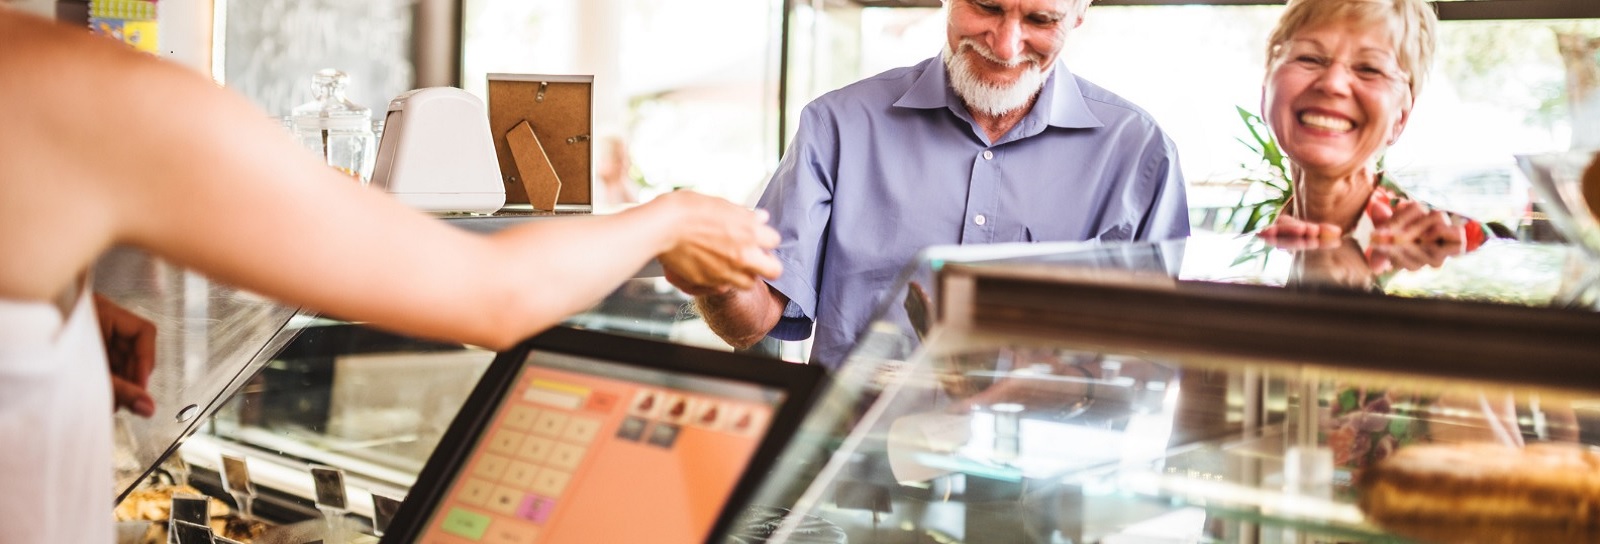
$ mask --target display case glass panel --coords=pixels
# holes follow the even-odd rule
[[[155,415],[145,419],[120,410],[115,416],[116,448],[114,461],[118,500],[144,478],[153,475],[179,442],[204,426],[225,400],[295,336],[296,329],[289,325],[298,308],[285,306],[249,292],[218,285],[134,249],[117,248],[98,261],[94,274],[94,291],[152,322],[157,327],[156,360],[147,387],[155,403]],[[183,480],[183,469],[174,466],[165,477]]]
[[[1600,444],[1600,380],[1583,371],[1598,346],[1594,264],[1576,247],[1499,241],[1425,265],[1426,259],[1374,259],[1375,249],[1346,245],[1290,251],[1251,237],[1201,235],[1175,242],[1110,245],[1070,243],[931,248],[872,302],[881,310],[739,522],[744,537],[787,542],[1326,542],[1456,541],[1416,527],[1382,521],[1361,508],[1364,475],[1384,457],[1429,444]],[[341,321],[309,317],[262,302],[274,318],[252,341],[261,344],[228,387],[202,387],[216,403],[168,443],[201,472],[216,470],[222,454],[247,458],[265,489],[280,495],[283,521],[316,518],[309,468],[320,464],[344,471],[350,514],[369,519],[374,497],[401,498],[491,354],[475,348],[399,337]],[[570,325],[710,346],[720,342],[684,306],[688,299],[648,269]],[[1582,541],[1589,534],[1567,531],[1557,541]],[[497,228],[468,221],[464,228]]]
[[[929,250],[880,301],[880,313],[757,501],[792,512],[772,525],[772,541],[808,542],[819,525],[861,542],[1460,542],[1463,525],[1496,542],[1587,541],[1595,538],[1581,519],[1538,522],[1521,513],[1493,519],[1464,509],[1457,516],[1404,522],[1364,508],[1378,463],[1410,448],[1453,446],[1519,455],[1526,445],[1548,443],[1578,455],[1598,443],[1600,382],[1584,373],[1599,345],[1591,260],[1576,247],[1495,241],[1432,266],[1372,270],[1371,253],[1357,246],[1287,251],[1248,237],[1198,236],[1184,241],[1125,245],[1066,244]]]
[[[171,489],[167,484],[189,484],[220,498],[228,495],[220,476],[225,456],[244,461],[259,496],[252,501],[257,519],[288,524],[269,538],[309,538],[322,533],[310,468],[328,466],[343,473],[346,511],[365,522],[373,517],[375,502],[402,498],[495,353],[475,346],[413,338],[283,305],[255,294],[218,284],[133,249],[118,249],[96,265],[96,290],[153,322],[157,328],[157,361],[150,385],[158,413],[148,420],[124,412],[117,415],[116,454],[119,502],[136,489]],[[684,311],[688,298],[663,280],[659,267],[651,263],[590,310],[571,317],[567,325],[729,350],[694,314]],[[550,214],[508,213],[494,216],[454,216],[443,219],[452,225],[473,232],[491,232]],[[134,519],[129,532],[142,535],[143,519]],[[361,524],[350,524],[348,530],[361,532]],[[225,502],[240,509],[238,498]]]

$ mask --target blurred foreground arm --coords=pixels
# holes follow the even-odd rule
[[[767,253],[778,241],[761,214],[712,197],[682,191],[616,215],[540,220],[485,236],[469,233],[413,210],[382,193],[359,186],[300,148],[265,112],[189,70],[78,29],[0,9],[0,32],[11,44],[0,51],[0,101],[11,105],[0,112],[0,256],[26,267],[0,267],[0,297],[45,300],[64,289],[104,251],[116,243],[136,246],[215,279],[285,301],[408,334],[501,348],[593,305],[658,254],[668,269],[709,287],[750,286],[781,272],[777,260]]]

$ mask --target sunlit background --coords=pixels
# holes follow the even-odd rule
[[[619,0],[527,3],[508,0],[467,1],[462,86],[481,92],[485,72],[596,73],[597,96],[611,105],[597,108],[597,131],[624,137],[633,155],[634,177],[646,196],[685,186],[747,202],[765,183],[778,157],[781,4],[746,0]],[[1566,68],[1556,42],[1558,32],[1600,38],[1600,22],[1589,20],[1444,21],[1439,53],[1406,133],[1385,158],[1390,174],[1416,195],[1435,204],[1516,228],[1529,211],[1529,187],[1515,167],[1514,154],[1568,149],[1573,143],[1573,125],[1567,102]],[[1253,166],[1260,160],[1238,139],[1249,138],[1235,106],[1258,110],[1264,67],[1264,41],[1282,6],[1094,6],[1084,25],[1071,35],[1064,57],[1069,69],[1134,101],[1152,113],[1178,144],[1198,223],[1207,209],[1236,204],[1243,165]],[[787,134],[792,134],[794,114],[807,100],[848,82],[937,54],[945,32],[940,8],[882,8],[835,2],[814,2],[795,7],[790,23]]]
[[[821,94],[887,69],[914,63],[938,53],[944,38],[943,13],[934,0],[793,0],[758,0],[464,0],[460,7],[459,86],[482,96],[490,73],[594,75],[595,160],[602,165],[618,150],[629,160],[623,180],[644,200],[676,188],[689,188],[752,204],[767,181],[804,103]],[[1449,0],[1453,5],[1495,5],[1503,14],[1442,22],[1438,55],[1405,134],[1384,158],[1388,174],[1414,195],[1434,204],[1518,230],[1532,217],[1529,185],[1514,165],[1517,154],[1600,147],[1600,19],[1549,19],[1529,2],[1498,0]],[[1197,228],[1232,229],[1226,213],[1247,191],[1260,192],[1240,179],[1261,161],[1243,142],[1250,137],[1236,109],[1259,110],[1266,34],[1283,8],[1279,5],[1184,5],[1181,0],[1100,0],[1069,39],[1063,57],[1069,69],[1139,104],[1154,115],[1178,145]],[[217,4],[230,6],[227,82],[273,111],[309,98],[302,80],[318,65],[268,57],[305,56],[349,41],[344,62],[358,88],[351,91],[376,109],[405,87],[412,67],[395,59],[364,58],[371,45],[392,51],[406,36],[370,30],[397,26],[364,24],[356,35],[332,23],[314,32],[281,22],[274,14],[321,10],[349,20],[352,7],[328,0],[305,0],[289,11],[272,8],[274,0],[231,0]],[[397,0],[362,3],[365,16],[409,25],[409,18],[393,16]],[[306,52],[277,51],[307,42]],[[601,201],[602,212],[622,203]],[[273,74],[263,73],[262,66],[279,66]]]

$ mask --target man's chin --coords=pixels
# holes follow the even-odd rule
[[[995,89],[1004,89],[1009,90],[1015,87],[1021,79],[1020,75],[999,76],[993,75],[979,75],[976,80],[989,87]]]
[[[1031,64],[1008,67],[997,65],[982,58],[975,59],[970,56],[947,57],[946,65],[950,73],[951,86],[972,111],[992,115],[1003,115],[1029,105],[1047,80],[1048,72],[1040,72]]]

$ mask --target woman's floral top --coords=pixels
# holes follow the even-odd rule
[[[1334,388],[1335,394],[1331,399],[1323,398],[1319,434],[1322,443],[1332,450],[1335,467],[1358,472],[1384,458],[1401,447],[1426,438],[1426,419],[1415,417],[1424,411],[1429,400],[1424,397],[1394,391],[1341,386]]]

